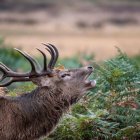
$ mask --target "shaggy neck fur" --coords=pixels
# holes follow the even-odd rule
[[[60,89],[50,89],[46,87],[39,87],[30,93],[24,94],[20,97],[12,98],[1,97],[1,100],[3,100],[3,103],[0,108],[0,116],[2,116],[0,122],[0,137],[4,140],[33,140],[37,139],[41,136],[45,136],[49,134],[54,128],[57,124],[62,115],[69,109],[69,106],[78,101],[79,93],[80,92],[76,91],[73,93],[68,92],[72,89],[67,89],[67,95],[66,92]],[[7,126],[4,125],[6,122]]]

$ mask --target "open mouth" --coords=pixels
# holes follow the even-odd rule
[[[91,71],[86,75],[85,80],[86,87],[90,89],[91,88],[95,87],[96,85],[96,80],[90,80],[89,78],[91,75],[93,71]]]
[[[93,72],[93,70],[91,71],[89,71],[87,75],[86,75],[84,79],[87,80]]]

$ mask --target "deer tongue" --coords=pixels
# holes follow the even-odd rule
[[[87,89],[88,87],[89,89],[95,87],[96,85],[96,80],[86,80],[85,84]]]

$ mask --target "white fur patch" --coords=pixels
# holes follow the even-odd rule
[[[93,87],[97,86],[96,85],[96,80],[95,80],[91,81],[92,88]]]

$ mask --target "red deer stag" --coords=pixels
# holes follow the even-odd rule
[[[42,54],[44,62],[42,71],[37,70],[37,64],[36,60],[26,53],[17,49],[16,50],[28,60],[31,66],[31,72],[23,73],[18,73],[13,71],[2,63],[0,63],[0,71],[3,73],[0,80],[2,83],[0,87],[5,87],[9,85],[14,82],[22,82],[31,81],[38,86],[36,89],[29,93],[25,93],[16,97],[0,96],[0,140],[36,140],[44,136],[48,136],[55,127],[64,113],[68,110],[70,106],[78,101],[87,91],[95,86],[95,81],[87,80],[88,76],[93,72],[93,68],[90,66],[74,69],[55,69],[54,67],[59,55],[57,48],[53,45],[49,44],[48,45],[44,44],[46,50],[51,54],[51,58],[48,64],[47,62],[47,58],[45,54],[41,49],[36,49]],[[9,81],[5,83],[7,76]]]

